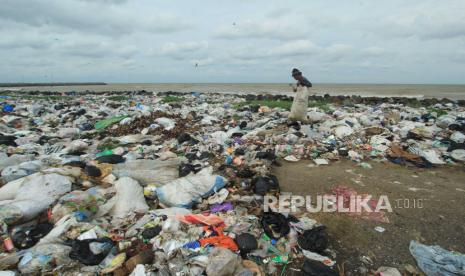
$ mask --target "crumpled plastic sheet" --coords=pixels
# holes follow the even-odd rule
[[[409,248],[410,252],[417,262],[419,267],[426,275],[431,276],[452,276],[465,275],[465,255],[445,250],[439,246],[427,246],[415,241],[411,241]]]

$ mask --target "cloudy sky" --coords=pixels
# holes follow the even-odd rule
[[[311,0],[288,0],[284,1],[262,0],[91,0],[2,0],[0,4],[0,82],[98,81],[119,82],[290,82],[290,70],[294,67],[300,68],[314,83],[465,83],[465,0]]]

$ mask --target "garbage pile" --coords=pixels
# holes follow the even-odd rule
[[[165,94],[133,94],[124,100],[103,94],[68,94],[60,98],[23,99],[16,97],[2,97],[0,132],[0,169],[1,173],[0,206],[1,237],[3,244],[0,267],[13,273],[32,274],[59,272],[87,274],[144,275],[284,275],[293,270],[309,275],[338,275],[334,252],[324,227],[305,213],[286,214],[263,210],[263,196],[280,192],[279,181],[271,172],[272,165],[304,159],[311,160],[317,165],[329,164],[333,160],[347,158],[362,164],[364,160],[389,160],[398,164],[411,164],[424,167],[465,162],[465,109],[454,102],[437,103],[430,108],[413,108],[400,103],[379,102],[372,105],[350,102],[328,104],[328,108],[309,107],[308,122],[288,122],[289,110],[248,103],[251,96],[194,93],[171,96],[176,99],[168,101]]]

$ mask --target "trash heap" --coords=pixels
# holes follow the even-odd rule
[[[317,165],[329,164],[333,160],[345,158],[364,164],[364,159],[385,160],[424,167],[465,162],[465,112],[463,106],[451,101],[436,103],[430,107],[412,108],[401,103],[381,101],[371,104],[354,101],[328,103],[327,108],[309,107],[308,122],[288,122],[289,110],[256,104],[257,96],[194,93],[186,94],[126,93],[127,97],[93,93],[74,93],[60,97],[23,98],[8,96],[2,97],[0,132],[0,169],[1,173],[0,206],[1,237],[3,244],[0,267],[13,273],[32,274],[65,272],[86,275],[104,274],[125,275],[285,275],[294,271],[309,275],[338,275],[335,261],[336,255],[324,227],[304,212],[289,214],[263,210],[263,196],[280,192],[279,181],[271,172],[272,165],[304,159],[311,160]]]

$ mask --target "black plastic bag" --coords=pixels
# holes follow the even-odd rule
[[[235,241],[240,251],[241,255],[243,257],[248,253],[258,248],[258,243],[256,238],[252,234],[246,233],[242,233],[235,238]]]
[[[85,265],[97,265],[101,263],[109,253],[115,244],[110,238],[102,238],[98,239],[76,240],[72,241],[72,248],[70,254],[69,252],[69,257],[78,261]],[[93,253],[90,246],[91,243],[97,243],[101,245],[102,250],[100,253],[96,254]]]
[[[107,163],[111,164],[124,163],[126,159],[119,155],[111,154],[113,155],[109,155],[98,157],[96,160],[100,163]]]
[[[276,159],[276,156],[273,151],[266,151],[264,152],[259,152],[256,154],[256,158],[261,159],[273,160]]]
[[[194,165],[192,164],[181,163],[178,170],[179,174],[179,177],[183,177],[186,176],[192,172],[196,173],[200,171],[201,169],[201,165],[199,164]]]
[[[275,176],[271,175],[270,176],[266,176],[264,177],[260,176],[253,179],[252,181],[253,191],[255,194],[264,196],[265,195],[269,192],[274,191],[278,191],[280,190],[279,183],[278,179]]]
[[[237,173],[237,176],[243,178],[250,178],[254,176],[255,174],[255,172],[254,172],[248,168],[244,168],[246,169],[239,170]]]
[[[18,138],[14,136],[10,136],[2,135],[0,133],[0,145],[3,145],[16,147],[17,145],[15,141]]]
[[[89,165],[87,166],[86,166],[84,170],[87,175],[93,177],[100,177],[102,174],[101,170],[95,166]]]
[[[184,142],[191,140],[191,136],[187,133],[181,133],[177,138],[178,143],[181,144]]]
[[[338,276],[338,275],[334,270],[322,263],[318,261],[312,260],[305,260],[302,269],[303,274],[301,275],[308,276]]]
[[[26,249],[31,247],[35,245],[40,239],[48,234],[53,228],[53,224],[49,223],[40,223],[35,226],[24,229],[19,230],[14,232],[12,236],[12,240],[15,247],[19,249]]]
[[[319,226],[309,230],[305,230],[303,233],[298,236],[298,245],[303,249],[307,250],[321,254],[327,247],[328,243],[328,237],[326,231],[326,226]]]
[[[160,225],[157,225],[157,226],[144,229],[141,235],[145,239],[150,239],[156,236],[161,232],[162,228]]]
[[[279,213],[271,212],[264,212],[261,219],[261,224],[264,231],[267,236],[273,239],[278,239],[289,234],[290,230],[288,219],[283,215]]]

